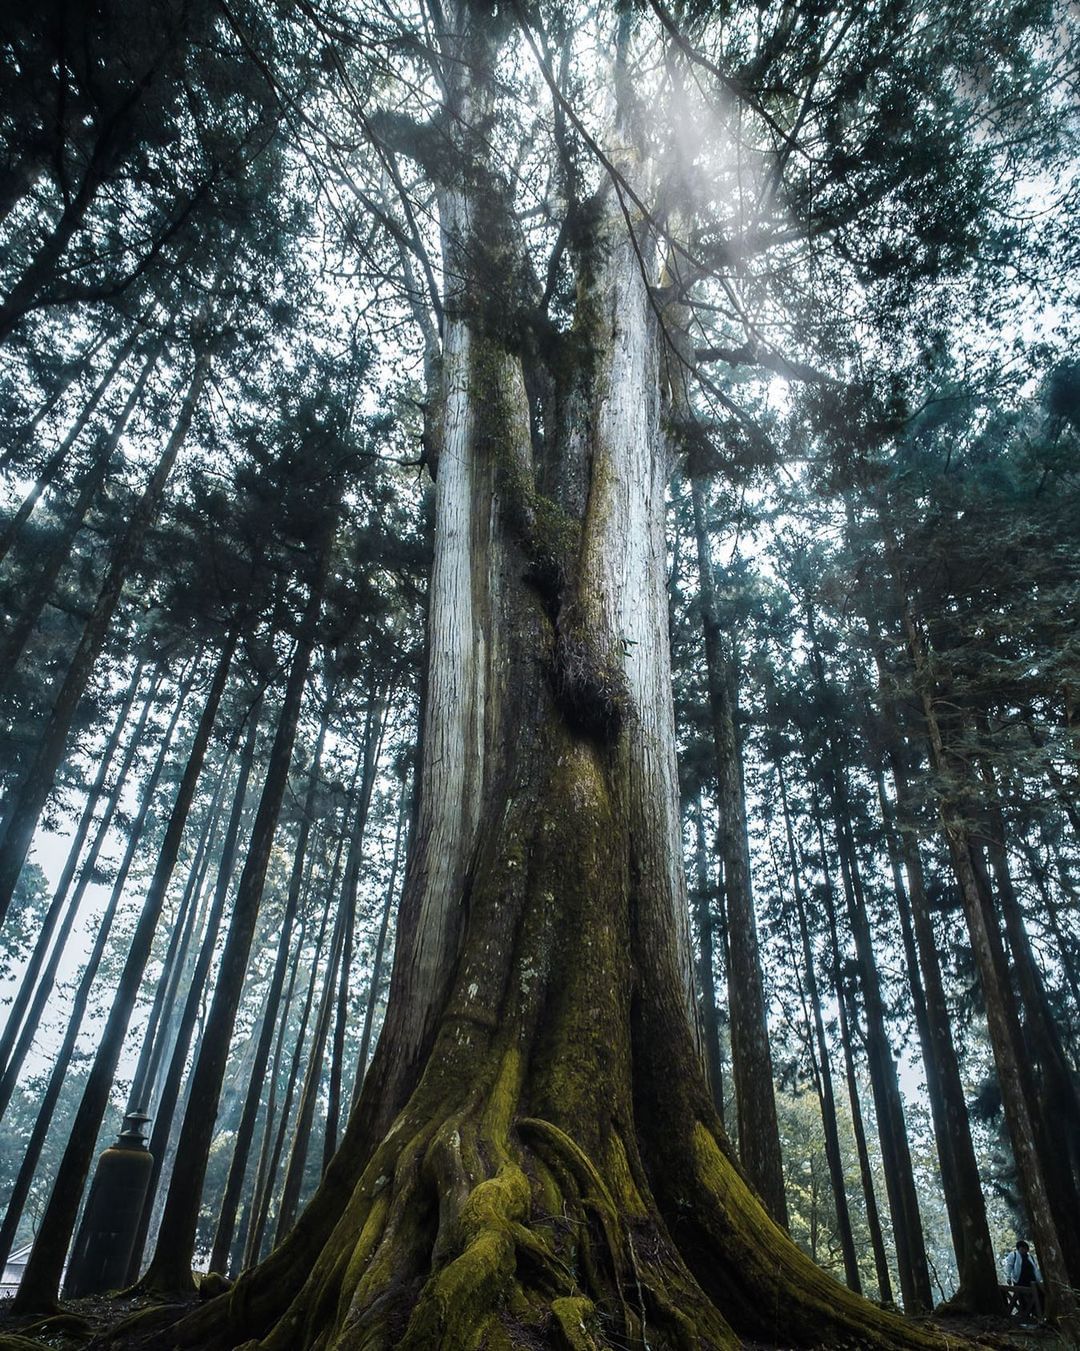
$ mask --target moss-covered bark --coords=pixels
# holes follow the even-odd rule
[[[518,277],[512,232],[493,229],[503,209],[497,177],[475,166],[442,195],[446,278],[434,568],[429,619],[429,674],[417,830],[402,901],[386,1024],[342,1145],[312,1202],[279,1250],[221,1299],[167,1331],[167,1346],[274,1351],[504,1351],[521,1347],[701,1349],[737,1346],[747,1337],[788,1345],[937,1346],[937,1339],[853,1296],[811,1263],[770,1219],[735,1163],[706,1087],[693,1002],[677,793],[667,623],[664,503],[669,467],[662,423],[658,320],[643,261],[656,253],[645,221],[628,224],[611,195],[581,246],[578,323],[556,351],[546,353],[548,402],[538,423],[527,396],[524,363],[537,360],[514,317],[491,313],[491,279],[477,276],[476,261]],[[478,6],[453,9],[451,107],[463,126],[484,114],[485,20]],[[611,151],[628,177],[642,171],[618,117]]]

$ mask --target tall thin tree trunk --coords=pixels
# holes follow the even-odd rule
[[[39,933],[6,1019],[3,1035],[0,1039],[0,1075],[4,1072],[43,963],[47,955],[54,932],[77,869],[80,855],[90,829],[97,806],[103,793],[108,774],[142,678],[145,664],[140,658],[136,665],[109,735],[99,757],[97,774],[86,798],[75,833],[70,845],[63,870],[41,924]],[[145,700],[147,709],[160,682],[161,670],[160,666]],[[139,725],[144,726],[146,721],[140,717]]]
[[[67,743],[71,725],[92,670],[102,650],[125,582],[140,553],[145,536],[157,513],[169,474],[188,432],[209,370],[209,355],[205,351],[199,355],[175,427],[147,485],[132,510],[125,533],[116,548],[94,606],[53,707],[34,759],[5,813],[0,853],[0,923],[4,918],[28,852],[42,807],[51,791]]]
[[[972,863],[971,844],[963,812],[947,787],[939,793],[938,806],[941,827],[952,858],[977,967],[1006,1120],[1046,1284],[1048,1315],[1072,1318],[1075,1308],[1067,1256],[1058,1233],[1043,1163],[1036,1145],[1037,1131],[1031,1108],[1034,1098],[1015,1002],[1007,980],[1003,979],[1004,959],[999,930],[984,906]],[[910,610],[891,527],[883,520],[883,530],[921,703],[933,764],[944,785],[952,784],[955,776],[938,719],[935,701],[935,682],[924,637]]]
[[[352,1106],[358,1101],[369,1058],[374,1012],[381,988],[386,941],[388,935],[390,918],[395,895],[404,826],[409,807],[409,795],[403,782],[401,790],[390,873],[385,896],[366,1003],[357,1062],[357,1069],[352,1094]]]
[[[736,718],[736,682],[732,663],[725,658],[718,618],[702,481],[694,477],[691,485],[699,568],[702,623],[716,763],[720,839],[723,861],[729,959],[728,998],[732,1053],[732,1065],[740,1160],[771,1215],[784,1228],[788,1223],[764,989],[751,879],[741,755]]]
[[[911,985],[916,1013],[941,1172],[943,1190],[957,1262],[959,1285],[950,1307],[990,1314],[1000,1312],[1001,1295],[979,1172],[945,994],[942,973],[924,881],[922,862],[910,819],[900,826],[898,845],[883,779],[878,771],[878,790],[896,884],[895,888],[909,972],[921,971],[922,981]],[[888,748],[899,810],[910,802],[907,782],[895,743]],[[901,883],[897,855],[902,855],[908,888]]]
[[[341,961],[346,919],[345,907],[338,904],[326,972],[322,987],[311,1047],[309,1051],[298,1103],[297,1114],[275,1225],[275,1242],[279,1242],[292,1226],[300,1200],[319,1088],[324,1068],[323,1059],[334,1007],[334,985]]]
[[[819,1088],[827,1164],[829,1169],[847,1285],[856,1292],[861,1294],[862,1286],[848,1205],[829,1052],[801,881],[783,766],[778,758],[777,772],[792,888],[795,901],[806,976],[806,983],[817,1046],[816,1071]]]
[[[15,542],[23,526],[47,488],[53,483],[65,464],[72,449],[134,348],[139,333],[135,330],[120,345],[113,360],[87,399],[71,427],[38,472],[32,487],[20,506],[4,524],[0,534],[0,562],[5,558]]]
[[[859,1163],[862,1188],[880,1301],[885,1304],[893,1304],[892,1284],[871,1167],[854,1057],[853,1031],[856,1020],[849,993],[841,971],[840,944],[836,912],[835,889],[827,862],[828,856],[821,809],[814,792],[812,798],[812,812],[816,830],[824,885],[823,893],[829,930],[832,984],[837,1007],[853,1131]]]
[[[129,946],[115,995],[62,1160],[15,1303],[16,1310],[31,1311],[54,1306],[65,1259],[97,1137],[107,1105],[124,1038],[149,956],[184,830],[239,637],[239,623],[234,623],[225,639],[170,816],[159,856]]]
[[[101,962],[135,854],[141,842],[158,783],[166,762],[183,702],[182,698],[177,705],[150,775],[143,788],[140,806],[104,912],[99,922],[95,942],[80,978],[65,1034],[46,1088],[0,1232],[0,1265],[8,1256],[63,1085],[68,1073],[95,977]],[[17,1067],[14,1058],[9,1073],[13,1085]],[[36,1028],[36,1023],[29,1028],[30,1035]]]
[[[357,761],[346,800],[332,868],[323,904],[321,918],[299,1026],[293,1050],[280,1119],[271,1150],[268,1136],[265,1140],[250,1210],[252,1216],[243,1251],[242,1267],[248,1268],[257,1260],[262,1248],[274,1186],[288,1128],[293,1097],[300,1070],[317,981],[316,976],[319,968],[331,906],[337,899],[337,891],[359,768]]]
[[[246,1245],[252,1219],[252,1211],[264,1151],[273,1134],[277,1111],[277,1097],[284,1047],[307,928],[304,912],[304,905],[310,893],[311,871],[309,868],[302,896],[298,931],[289,968],[286,987],[282,998],[268,1077],[267,1101],[263,1115],[261,1141],[256,1154],[256,1171],[247,1192],[247,1200],[240,1210],[239,1222],[234,1219],[233,1234],[224,1262],[215,1263],[212,1255],[210,1269],[234,1273],[240,1264]]]
[[[277,822],[286,787],[295,736],[329,570],[337,518],[336,505],[328,509],[313,551],[314,575],[302,617],[259,806],[237,892],[205,1032],[190,1078],[189,1100],[175,1154],[173,1169],[153,1259],[143,1281],[147,1289],[183,1290],[192,1286],[191,1268],[202,1189],[235,1016],[238,1007]]]
[[[867,1029],[867,1055],[895,1241],[898,1274],[906,1313],[930,1310],[933,1299],[902,1100],[886,1020],[878,968],[852,828],[846,773],[831,730],[827,733],[825,779],[833,817],[837,850],[850,927],[855,944],[858,974]],[[813,612],[808,613],[811,667],[818,689],[823,696],[827,688],[824,666],[815,636]]]
[[[80,355],[79,359],[66,365],[54,391],[36,410],[20,428],[18,436],[11,438],[0,454],[0,472],[4,471],[18,459],[21,446],[32,444],[39,426],[60,405],[70,388],[89,367],[94,358],[111,336],[107,324],[102,326]],[[129,334],[128,338],[122,339],[118,347],[130,353],[133,337]]]
[[[363,864],[363,851],[367,822],[385,725],[385,696],[381,691],[371,695],[366,720],[359,809],[347,867],[343,902],[346,917],[331,1053],[323,1147],[322,1170],[326,1169],[336,1149],[341,1105],[345,1036],[359,885]]]
[[[85,893],[94,876],[98,858],[106,840],[121,798],[133,760],[143,738],[148,715],[153,703],[153,691],[145,702],[138,724],[127,748],[95,837],[70,900],[55,944],[33,998],[28,1014],[0,1079],[0,1114],[6,1111],[23,1065],[37,1037],[42,1016],[55,984],[56,976]],[[117,899],[126,880],[152,799],[154,789],[162,772],[181,710],[188,694],[194,671],[193,667],[179,684],[177,705],[161,744],[148,780],[143,789],[140,808],[128,836],[128,842],[114,883],[113,894]]]
[[[148,1086],[153,1084],[177,990],[196,918],[197,902],[212,853],[213,840],[219,823],[221,804],[231,759],[238,733],[237,728],[225,750],[212,798],[207,810],[186,884],[172,923],[172,931],[160,973],[155,983],[155,991],[128,1097],[127,1113],[138,1112],[148,1100]]]
[[[698,969],[698,986],[709,1083],[720,1120],[724,1120],[724,1081],[714,969],[715,934],[711,901],[714,889],[710,882],[703,806],[700,795],[695,812],[697,894],[693,901],[699,948]]]
[[[331,687],[322,713],[294,850],[289,886],[263,1020],[249,1076],[245,1100],[237,1130],[225,1189],[219,1207],[210,1260],[210,1270],[223,1271],[227,1269],[237,1212],[247,1168],[274,1031],[276,1027],[305,871],[306,854],[320,778],[323,751],[335,693]]]
[[[63,568],[69,562],[73,544],[105,482],[112,467],[117,448],[161,354],[163,342],[158,342],[151,350],[119,413],[80,477],[76,498],[64,520],[63,528],[25,589],[25,603],[0,646],[0,693],[6,688],[29,639],[53,593],[56,582]]]
[[[149,1148],[153,1159],[139,1225],[133,1245],[128,1274],[129,1282],[136,1280],[153,1214],[158,1185],[163,1171],[188,1054],[200,1006],[209,976],[234,869],[249,782],[255,756],[261,702],[260,698],[247,713],[247,730],[239,761],[228,823],[218,864],[214,894],[197,958],[174,1037],[168,1067],[160,1095],[155,1101],[151,1096],[156,1086],[156,1076],[147,1075],[145,1090],[148,1095],[142,1106],[153,1113],[154,1122]]]

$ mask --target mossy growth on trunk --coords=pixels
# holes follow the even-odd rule
[[[494,332],[489,311],[470,312],[461,281],[444,310],[434,553],[428,621],[428,673],[417,821],[401,905],[387,1017],[357,1107],[318,1190],[288,1238],[227,1294],[146,1340],[147,1345],[215,1351],[508,1351],[522,1349],[697,1351],[738,1346],[943,1347],[941,1337],[857,1298],[811,1262],[769,1218],[739,1169],[707,1090],[694,1012],[686,893],[682,862],[667,621],[665,495],[672,462],[663,426],[658,321],[641,260],[655,253],[646,222],[629,225],[609,198],[581,255],[577,343],[587,342],[590,359],[549,365],[543,410],[528,395],[516,324]],[[477,219],[465,184],[440,198],[447,276],[467,279]],[[467,34],[479,10],[456,10]]]
[[[164,1336],[161,1346],[244,1346],[246,1351],[375,1351],[396,1346],[408,1351],[505,1351],[523,1347],[696,1349],[739,1346],[744,1338],[775,1345],[908,1347],[944,1345],[937,1337],[852,1295],[809,1261],[771,1221],[741,1176],[708,1098],[692,1036],[677,1000],[659,1001],[635,915],[634,847],[628,830],[621,751],[567,731],[544,681],[531,691],[550,716],[523,734],[513,781],[472,870],[467,928],[452,985],[421,1075],[405,1106],[373,1149],[339,1218],[317,1253],[293,1242],[288,1275],[296,1296],[283,1310],[259,1271]]]

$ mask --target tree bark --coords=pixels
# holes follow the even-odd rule
[[[677,785],[666,597],[665,498],[670,466],[661,424],[659,329],[647,265],[658,249],[647,218],[623,214],[615,187],[597,202],[579,278],[577,334],[591,359],[566,363],[566,442],[535,448],[519,343],[469,303],[491,287],[474,285],[474,258],[489,264],[492,221],[513,221],[494,170],[482,163],[440,189],[445,271],[442,432],[436,479],[436,528],[419,819],[401,904],[387,1019],[355,1113],[313,1200],[266,1264],[239,1280],[225,1300],[169,1331],[172,1343],[227,1347],[258,1334],[264,1350],[394,1344],[404,1351],[512,1342],[734,1347],[743,1339],[902,1346],[938,1340],[857,1298],[814,1265],[768,1216],[731,1152],[706,1085],[696,1019]],[[487,122],[482,73],[493,68],[489,21],[477,6],[450,7],[445,46],[451,135]],[[621,106],[608,151],[619,180],[648,190],[628,111]],[[617,56],[612,88],[626,92]]]

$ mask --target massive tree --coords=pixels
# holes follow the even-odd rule
[[[643,90],[661,62],[656,34],[640,43],[632,13],[602,16],[589,34],[601,64],[596,78],[568,77],[570,52],[588,39],[558,11],[545,21],[462,3],[431,7],[417,61],[440,92],[430,120],[358,110],[380,158],[383,196],[367,194],[403,250],[421,248],[422,216],[437,207],[442,261],[404,256],[400,267],[427,340],[426,442],[435,479],[435,553],[429,600],[427,681],[417,822],[400,916],[387,1020],[348,1130],[315,1198],[273,1255],[224,1297],[168,1332],[169,1345],[212,1346],[454,1348],[519,1345],[705,1347],[760,1341],[893,1346],[935,1343],[936,1338],[848,1293],[804,1256],[767,1215],[736,1163],[706,1085],[694,1008],[676,776],[667,622],[665,500],[690,357],[672,334],[699,269],[731,260],[720,229],[696,231],[695,255],[668,230],[690,175],[681,128],[662,141],[646,120]],[[533,59],[552,95],[551,119],[532,128],[558,160],[545,195],[562,201],[545,280],[537,272],[517,170],[536,159],[528,137],[513,146],[514,72]],[[795,371],[743,312],[745,343],[726,358]],[[940,170],[927,160],[888,176],[878,158],[872,176],[879,198]],[[903,39],[904,16],[891,13],[885,37],[861,51],[869,79]],[[676,37],[666,54],[674,66],[705,73],[715,93],[719,67]],[[833,227],[860,209],[832,174]],[[399,153],[421,169],[430,195],[408,191]],[[767,187],[754,229],[780,239]],[[855,15],[819,47],[823,59],[841,49]],[[806,121],[820,72],[800,68],[806,86]],[[418,295],[441,275],[431,317]],[[755,99],[733,79],[723,93]]]
[[[441,3],[282,5],[263,29],[233,0],[197,12],[256,84],[293,173],[338,207],[351,191],[341,246],[356,253],[364,296],[357,323],[394,336],[388,379],[424,417],[423,447],[434,482],[435,538],[418,795],[386,1023],[341,1146],[290,1235],[226,1297],[167,1331],[165,1345],[233,1347],[725,1346],[739,1341],[910,1346],[935,1339],[841,1290],[770,1221],[725,1137],[702,1072],[682,867],[668,635],[666,492],[673,465],[689,447],[694,471],[770,455],[752,410],[775,378],[832,390],[857,426],[870,384],[889,388],[892,353],[863,341],[873,319],[890,310],[902,344],[920,285],[963,277],[1003,242],[986,207],[1005,205],[1035,119],[1016,113],[1016,74],[1029,101],[1068,42],[1040,5],[998,15],[969,0],[947,0],[928,16],[919,3],[679,6]],[[18,1302],[25,1310],[50,1302],[120,1043],[112,1036],[90,1091],[94,1120],[67,1159]],[[360,793],[347,876],[277,1232],[292,1221],[334,999],[345,1009],[364,798]],[[159,1243],[154,1290],[188,1286],[196,1207],[182,1165]],[[42,283],[19,333],[45,326],[56,298]],[[151,929],[140,919],[134,956],[145,965],[163,895],[156,879]],[[220,283],[235,285],[237,249],[227,244],[212,258]],[[238,1002],[250,935],[244,923],[243,959],[215,997]],[[131,1011],[130,952],[110,1028]],[[826,781],[810,786],[824,856],[819,800],[844,807]],[[228,1046],[213,1043],[200,1057],[221,1080]],[[753,996],[757,1043],[767,1047],[764,998]],[[341,1088],[343,1039],[335,1033],[332,1084]],[[261,1200],[249,1247],[255,1253],[269,1212]],[[244,878],[272,846],[269,824]],[[210,1122],[199,1122],[198,1150],[206,1161]],[[833,916],[835,989],[843,991]],[[311,445],[331,429],[316,415]]]

